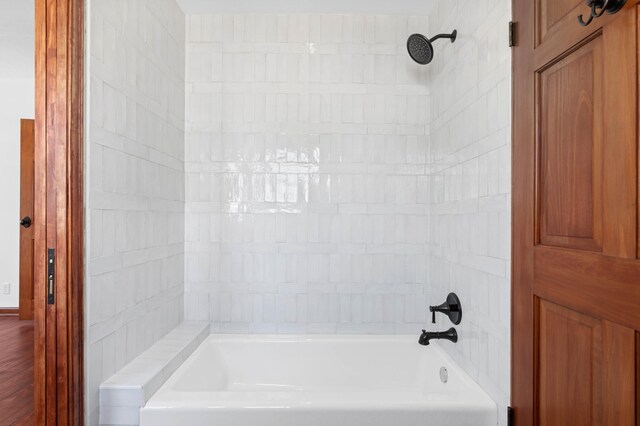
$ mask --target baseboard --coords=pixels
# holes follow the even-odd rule
[[[18,316],[19,312],[19,309],[17,308],[4,308],[0,307],[0,316]]]

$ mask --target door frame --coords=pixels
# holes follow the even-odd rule
[[[34,229],[35,235],[34,276],[34,320],[35,342],[34,355],[35,423],[41,425],[83,425],[84,399],[84,349],[84,317],[84,251],[83,174],[84,66],[84,0],[35,0],[35,178]],[[55,304],[47,304],[47,249],[55,249]]]
[[[529,130],[533,128],[534,112],[532,103],[527,100],[534,98],[534,84],[528,73],[534,59],[528,53],[533,43],[531,20],[526,18],[535,15],[534,1],[512,0],[512,18],[515,24],[516,39],[512,54],[512,220],[511,311],[511,404],[513,408],[514,424],[525,426],[533,425],[535,409],[534,404],[534,336],[533,325],[534,307],[531,301],[533,274],[532,256],[528,256],[529,247],[533,246],[535,237],[533,230],[535,206],[534,192],[535,184],[535,151],[534,136]]]

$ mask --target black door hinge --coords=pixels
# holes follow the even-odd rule
[[[48,248],[47,265],[47,303],[51,305],[55,303],[55,249]]]
[[[508,405],[507,410],[507,426],[514,426],[514,411],[512,407]]]
[[[509,47],[514,47],[515,45],[515,22],[511,21],[509,23]]]

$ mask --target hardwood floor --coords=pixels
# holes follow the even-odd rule
[[[0,426],[27,425],[34,425],[34,369],[34,330],[33,321],[19,321],[17,316],[0,316],[0,414]]]

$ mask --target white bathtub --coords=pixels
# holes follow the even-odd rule
[[[419,426],[441,425],[472,426],[495,426],[497,422],[496,405],[479,387],[451,361],[436,342],[427,347],[417,344],[418,334],[411,336],[280,336],[211,335],[168,380],[141,410],[140,422],[141,426],[194,426],[199,425],[232,426]],[[448,377],[446,384],[441,381],[441,367],[447,369]]]

